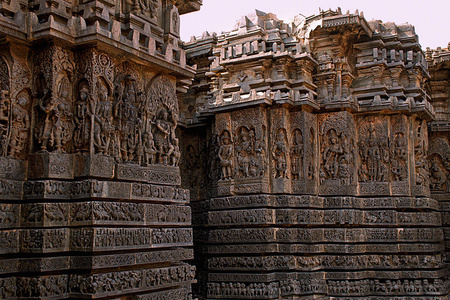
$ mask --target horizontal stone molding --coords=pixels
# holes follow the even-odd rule
[[[145,265],[175,262],[180,261],[192,260],[194,257],[192,249],[179,248],[181,249],[164,250],[160,251],[148,251],[122,254],[118,253],[110,255],[102,255],[94,256],[90,255],[82,256],[72,255],[52,257],[48,257],[20,258],[6,259],[2,261],[2,268],[0,268],[0,274],[21,273],[26,273],[31,272],[35,273],[54,272],[61,272],[71,270],[97,270],[109,268],[126,268],[133,267],[137,265]]]
[[[435,228],[239,228],[237,229],[211,229],[205,239],[210,244],[219,244],[246,243],[250,244],[255,243],[305,243],[309,244],[322,243],[395,243],[403,242],[406,243],[432,243],[439,242],[443,237],[442,230]]]
[[[181,286],[188,284],[193,282],[194,278],[195,267],[188,265],[181,265],[179,266],[168,267],[153,269],[149,269],[130,271],[113,272],[90,275],[71,275],[70,280],[69,288],[72,296],[89,295],[96,298],[101,297],[109,297],[126,292],[136,292]],[[97,283],[93,285],[89,283]]]
[[[432,254],[444,250],[444,245],[432,243],[420,244],[408,244],[404,243],[394,244],[354,244],[349,245],[341,244],[327,244],[323,243],[309,244],[302,244],[294,243],[290,244],[272,243],[267,243],[265,244],[247,244],[225,245],[213,245],[203,246],[202,249],[203,253],[211,255],[230,255],[238,253],[242,254],[279,253],[290,253],[294,254],[299,253],[309,253],[313,254],[328,253],[357,254],[371,253],[388,254],[394,254],[402,252],[417,253],[419,252]],[[450,248],[448,244],[446,249]]]
[[[337,197],[330,196],[326,197],[307,195],[276,195],[260,194],[258,195],[219,197],[207,200],[205,205],[208,210],[219,210],[241,208],[260,208],[264,207],[279,208],[287,207],[298,208],[311,208],[334,209],[350,208],[359,209],[402,209],[439,210],[439,202],[432,198],[396,197],[372,197],[362,198],[349,196]]]
[[[255,271],[278,270],[293,270],[305,272],[307,271],[330,270],[338,269],[341,270],[346,270],[350,267],[355,270],[368,269],[390,270],[395,271],[403,269],[432,269],[438,267],[443,263],[442,259],[442,255],[436,255],[432,254],[426,255],[379,254],[361,255],[334,255],[318,254],[311,256],[291,255],[255,256],[245,256],[213,257],[208,259],[208,269],[212,271]]]

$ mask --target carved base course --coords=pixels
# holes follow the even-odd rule
[[[169,185],[163,184],[171,178],[173,170],[163,166],[157,168],[164,179],[152,179],[152,184],[133,181],[106,181],[95,179],[74,180],[75,171],[72,162],[81,159],[85,162],[81,167],[91,173],[113,178],[123,167],[112,164],[95,164],[96,160],[109,160],[105,157],[42,153],[30,158],[30,173],[37,179],[24,181],[4,179],[0,209],[0,238],[1,244],[0,299],[83,299],[111,298],[128,295],[129,299],[167,299],[172,296],[176,299],[192,299],[190,285],[194,281],[195,267],[182,262],[193,259],[193,241],[188,191],[176,187],[176,181]],[[62,158],[70,163],[66,167],[52,168],[52,159]],[[39,168],[32,165],[39,156]],[[142,176],[140,181],[148,182],[148,177]],[[110,173],[98,170],[109,168]],[[61,180],[61,173],[68,180]],[[132,165],[127,165],[127,169],[133,169]]]

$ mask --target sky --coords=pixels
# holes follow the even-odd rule
[[[270,12],[277,15],[278,19],[290,22],[294,16],[300,14],[307,16],[319,13],[319,8],[326,10],[330,8],[334,10],[339,6],[345,14],[349,9],[352,14],[356,9],[363,12],[367,21],[377,19],[386,22],[394,22],[398,24],[409,23],[415,26],[416,33],[419,37],[419,42],[424,50],[428,47],[434,50],[438,47],[447,48],[450,38],[450,0],[361,0],[357,1],[353,0],[263,0],[203,0],[203,5],[199,11],[181,16],[181,36],[184,41],[189,41],[192,36],[201,36],[204,31],[219,33],[232,30],[238,19],[257,9],[266,13]]]

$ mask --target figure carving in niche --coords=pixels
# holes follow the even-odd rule
[[[236,173],[238,177],[248,177],[250,174],[250,156],[252,152],[252,142],[250,138],[249,131],[246,127],[242,127],[238,129],[238,142],[236,146],[237,158],[237,168]]]
[[[175,10],[172,14],[172,20],[173,32],[176,34],[180,33],[179,32],[179,16],[177,12]]]
[[[181,153],[179,145],[179,139],[177,138],[173,138],[174,149],[172,154],[172,158],[171,165],[177,167],[178,167],[181,156]]]
[[[449,178],[450,173],[447,169],[450,170],[450,165],[446,170],[446,168],[442,162],[442,158],[438,155],[434,155],[431,159],[430,170],[430,188],[433,190],[450,191],[450,176]]]
[[[70,83],[68,77],[63,77],[60,82],[58,90],[58,97],[53,97],[48,90],[44,90],[44,95],[38,102],[39,108],[45,115],[44,126],[39,136],[38,140],[41,145],[40,147],[41,151],[47,151],[48,145],[53,146],[55,152],[64,152],[63,147],[72,139],[73,133],[73,115],[71,111],[71,101],[69,98],[69,87]]]
[[[28,138],[28,134],[30,126],[30,120],[28,110],[27,108],[29,103],[29,96],[28,92],[24,91],[18,95],[17,99],[17,103],[12,106],[11,113],[11,130],[9,144],[9,156],[18,158],[20,153],[24,148],[26,144]]]
[[[6,151],[8,132],[8,127],[10,106],[10,101],[8,97],[8,91],[4,90],[1,90],[0,93],[0,156],[4,156],[6,155]]]
[[[231,140],[230,135],[228,131],[224,131],[220,136],[220,146],[218,155],[220,160],[222,175],[221,179],[232,179],[233,173],[232,175],[233,161],[233,146]]]
[[[74,138],[74,145],[76,150],[82,152],[89,151],[90,131],[91,125],[91,115],[94,110],[92,107],[93,103],[91,98],[89,94],[89,88],[87,82],[82,82],[79,87],[79,99],[76,103],[76,112],[74,116],[75,127]]]
[[[291,167],[292,179],[295,180],[303,179],[303,160],[304,150],[303,137],[302,133],[299,129],[295,129],[293,132],[292,142],[290,154],[291,160]]]
[[[145,162],[147,166],[151,164],[155,164],[156,162],[156,156],[157,152],[155,146],[153,138],[153,135],[151,131],[144,133],[143,137],[144,153]]]
[[[94,124],[93,141],[96,153],[100,153],[104,155],[108,155],[115,128],[112,124],[112,106],[108,94],[108,90],[102,83],[98,82],[97,85],[97,102],[95,105]]]
[[[277,130],[276,136],[276,140],[273,146],[272,152],[272,156],[274,160],[275,170],[275,178],[288,178],[287,171],[287,155],[288,149],[286,140],[286,136],[285,129],[281,128]]]
[[[361,138],[359,144],[359,151],[361,159],[361,164],[358,174],[359,172],[360,182],[375,182],[373,181],[383,182],[388,180],[386,172],[388,171],[386,166],[389,161],[389,154],[387,148],[387,143],[383,137],[380,125],[376,126],[373,121],[369,121],[361,126],[361,132],[360,134]]]
[[[114,134],[111,140],[111,146],[112,156],[115,160],[117,163],[121,162],[121,154],[120,147],[119,136]]]
[[[171,121],[169,118],[169,114],[168,110],[164,107],[160,107],[157,113],[156,118],[154,129],[154,134],[155,144],[157,152],[157,162],[161,164],[168,165],[170,156],[174,150],[173,141],[172,137],[174,133],[174,129],[176,128],[176,120],[175,122],[172,115]]]
[[[114,107],[114,115],[116,124],[115,129],[119,138],[118,140],[120,148],[121,160],[125,162],[129,162],[133,161],[137,143],[139,123],[138,112],[136,106],[137,93],[135,86],[135,79],[128,75],[123,81],[116,85],[116,103]]]
[[[393,145],[391,149],[392,155],[391,170],[395,181],[404,181],[406,178],[406,170],[407,172],[406,165],[407,154],[406,143],[405,138],[403,133],[397,132],[394,136]]]
[[[266,149],[264,133],[265,133],[265,129],[263,126],[262,130],[261,137],[257,139],[256,139],[254,148],[256,156],[256,160],[258,167],[258,176],[263,176],[265,172],[266,166]]]
[[[256,140],[256,136],[254,128],[249,129],[249,139],[250,143],[249,152],[249,176],[258,176],[259,174],[259,167],[255,149]]]
[[[426,127],[424,125],[424,121],[421,121],[417,127],[416,132],[416,136],[414,148],[415,155],[416,185],[422,185],[426,184],[429,178],[429,174],[427,158],[427,143],[425,135]]]
[[[342,144],[342,142],[337,135],[336,130],[332,129],[327,132],[328,142],[323,153],[324,165],[323,163],[322,177],[333,180],[339,178],[339,169],[341,157],[344,155],[344,150]]]
[[[157,13],[157,9],[159,5],[158,0],[127,0],[132,2],[130,2],[133,11],[139,11],[146,15],[150,16],[151,18],[155,17]]]

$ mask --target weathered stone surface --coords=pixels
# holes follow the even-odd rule
[[[0,1],[0,299],[8,299],[298,299],[443,299],[448,297],[450,233],[449,48],[421,51],[413,26],[365,20],[363,14],[328,10],[307,18],[297,16],[290,25],[260,10],[241,19],[234,30],[219,35],[206,33],[183,44],[180,40],[180,15],[200,9],[201,0],[62,1]],[[193,259],[198,268],[198,285],[193,286],[196,268],[186,262]]]
[[[200,9],[201,1],[164,1],[160,0],[102,1],[43,1],[0,1],[0,288],[0,299],[89,299],[98,298],[161,299],[192,299],[191,285],[194,281],[195,268],[185,262],[193,259],[193,237],[189,190],[180,188],[181,180],[179,165],[181,156],[178,124],[180,117],[177,94],[184,93],[196,70],[186,64],[186,55],[180,40],[180,15]]]
[[[448,137],[448,49],[422,51],[412,26],[366,20],[359,12],[343,14],[339,9],[325,11],[310,17],[297,16],[293,23],[284,23],[274,15],[257,11],[242,18],[233,30],[218,35],[206,33],[185,43],[188,60],[199,67],[190,93],[182,97],[181,106],[186,125],[183,134],[185,141],[182,172],[193,176],[182,176],[183,185],[197,196],[192,204],[194,229],[199,277],[198,296],[203,299],[435,299],[448,297],[448,253],[450,232],[447,228],[449,206],[448,188],[450,150]]]

